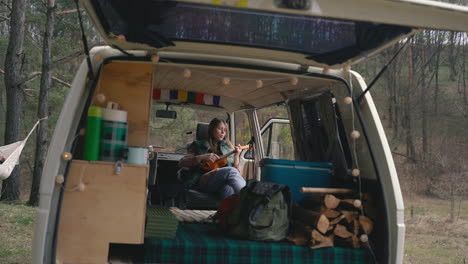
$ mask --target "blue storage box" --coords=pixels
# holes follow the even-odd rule
[[[332,176],[333,172],[333,164],[324,162],[310,162],[275,159],[264,159],[261,174],[262,181],[268,181],[286,185],[290,188],[294,202],[298,202],[306,195],[300,192],[300,187],[322,187],[327,188],[331,187]]]

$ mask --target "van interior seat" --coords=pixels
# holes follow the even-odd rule
[[[197,190],[189,188],[186,192],[185,195],[186,209],[217,209],[220,202],[220,199],[214,194],[201,192]],[[209,124],[205,123],[199,122],[196,129],[196,140],[208,140],[208,130]],[[178,170],[178,174],[183,173],[186,168],[182,168]],[[187,146],[190,147],[190,145]]]

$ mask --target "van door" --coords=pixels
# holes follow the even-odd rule
[[[261,132],[265,158],[278,159],[294,160],[294,151],[291,134],[291,130],[288,119],[278,118],[272,118],[262,127]]]

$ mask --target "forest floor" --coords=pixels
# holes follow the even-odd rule
[[[440,264],[444,263],[457,264],[464,264],[468,263],[468,201],[455,202],[455,220],[452,224],[450,220],[450,201],[418,196],[414,196],[409,199],[406,196],[405,203],[406,210],[405,214],[406,232],[404,262],[410,264],[422,263],[429,264]],[[413,217],[411,217],[411,207],[413,207]],[[459,204],[460,210],[458,215]]]
[[[406,237],[405,243],[404,264],[418,263],[433,264],[463,264],[468,263],[468,201],[462,201],[460,208],[460,213],[458,217],[458,201],[455,207],[455,222],[451,224],[449,211],[450,205],[449,201],[421,196],[412,196],[411,198],[405,197]],[[16,264],[31,263],[31,245],[35,213],[35,209],[20,203],[8,203],[0,202],[0,264]],[[413,207],[413,217],[411,217],[411,207]]]

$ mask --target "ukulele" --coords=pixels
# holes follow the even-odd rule
[[[235,150],[223,155],[214,161],[208,160],[201,163],[201,168],[207,171],[211,171],[211,170],[223,167],[227,165],[227,157],[235,153]],[[249,145],[243,145],[245,146],[241,146],[241,150],[249,149]]]

